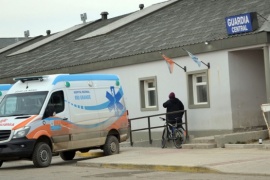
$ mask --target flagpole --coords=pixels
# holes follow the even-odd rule
[[[187,68],[186,70],[186,66],[182,67],[178,64],[175,62],[173,63],[175,64],[181,68],[186,72]]]
[[[207,64],[202,61],[201,61],[204,65],[208,67],[209,70],[210,68],[210,63],[207,63]]]

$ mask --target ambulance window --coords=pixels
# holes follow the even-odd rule
[[[4,114],[9,114],[13,113],[16,109],[16,102],[17,98],[15,97],[8,97],[10,98],[6,98],[4,102],[6,103],[2,103],[1,106],[1,115]]]
[[[64,95],[63,91],[56,91],[58,92],[54,92],[52,95],[49,103],[53,105],[56,113],[60,113],[60,112],[64,111]]]

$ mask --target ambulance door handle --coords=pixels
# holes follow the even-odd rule
[[[69,119],[64,117],[63,120],[67,120]]]

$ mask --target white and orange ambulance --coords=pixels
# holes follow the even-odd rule
[[[45,167],[49,166],[53,155],[59,155],[64,160],[72,160],[75,156],[76,151],[87,152],[92,149],[102,149],[105,155],[115,154],[119,153],[119,143],[127,140],[129,136],[129,127],[127,110],[124,103],[123,90],[117,75],[103,74],[57,74],[52,75],[29,77],[13,78],[16,82],[9,90],[3,99],[0,104],[0,168],[5,161],[24,159],[32,160],[36,167]]]

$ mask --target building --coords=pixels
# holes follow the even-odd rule
[[[10,45],[13,44],[17,43],[17,42],[25,40],[25,38],[0,38],[0,49]]]
[[[139,11],[108,19],[108,12],[101,12],[101,18],[95,21],[80,24],[58,33],[43,37],[39,37],[27,45],[23,44],[0,51],[1,70],[0,83],[12,83],[12,77],[47,74],[64,73],[111,73],[118,74],[122,80],[126,97],[126,101],[129,112],[130,118],[165,113],[162,103],[168,99],[169,92],[173,91],[184,104],[187,111],[189,130],[211,133],[230,132],[257,127],[266,126],[259,106],[270,101],[270,66],[269,62],[270,22],[270,0],[243,0],[239,1],[217,0],[170,0],[144,8],[141,4]],[[176,63],[171,74],[168,68],[166,62],[161,55],[161,53],[172,59]],[[200,66],[191,59],[188,52],[190,52],[202,61]],[[146,126],[146,122],[134,123],[133,128],[138,128]],[[159,125],[164,124],[157,118],[152,120],[152,125]]]

